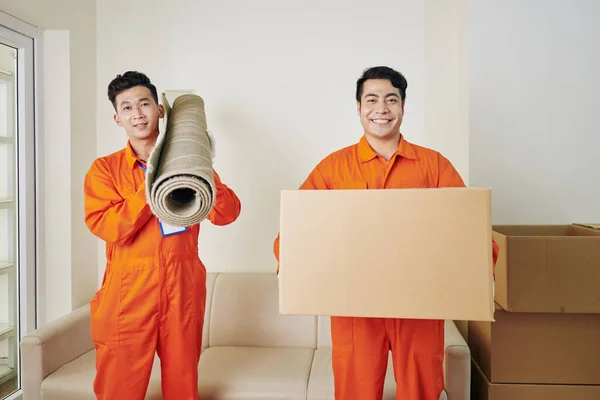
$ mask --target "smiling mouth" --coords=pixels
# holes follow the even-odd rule
[[[133,126],[136,128],[144,128],[149,124],[145,123],[140,123]]]
[[[376,124],[382,124],[380,125],[386,124],[392,121],[389,119],[371,119],[371,123],[372,122]]]

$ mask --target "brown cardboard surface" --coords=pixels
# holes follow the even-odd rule
[[[516,313],[504,311],[498,307],[495,313],[495,322],[480,322],[470,321],[468,328],[468,342],[472,356],[485,373],[490,382],[497,383],[573,384],[589,384],[600,385],[600,333],[600,314],[561,314],[539,313]]]
[[[499,258],[496,267],[495,301],[506,310],[515,312],[582,313],[591,313],[600,312],[600,231],[574,225],[493,225],[493,236],[500,247]]]
[[[419,189],[282,191],[281,198],[279,291],[280,295],[280,313],[287,315],[309,315],[472,320],[493,320],[490,189],[443,188],[439,189]]]
[[[471,399],[476,400],[596,400],[600,399],[600,386],[582,385],[562,385],[552,384],[548,385],[526,384],[503,384],[491,383],[486,377],[482,370],[473,359],[472,364]]]

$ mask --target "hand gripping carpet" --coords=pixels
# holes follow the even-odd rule
[[[207,217],[213,208],[216,199],[211,150],[211,142],[207,132],[207,126],[203,99],[195,94],[184,94],[177,97],[170,106],[164,93],[162,98],[166,113],[164,119],[165,131],[160,133],[155,146],[147,161],[146,190],[147,201],[154,215],[164,223],[178,227],[186,227],[199,223]]]

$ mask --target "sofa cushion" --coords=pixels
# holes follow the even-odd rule
[[[317,318],[313,316],[285,316],[279,315],[278,289],[278,280],[276,274],[254,273],[219,273],[216,279],[210,314],[208,347],[220,346],[293,347],[315,348],[317,340]]]
[[[93,392],[93,381],[96,373],[95,362],[95,349],[66,364],[47,377],[43,382],[41,387],[42,397],[45,400],[95,400],[96,398]],[[162,400],[160,378],[160,365],[159,360],[156,356],[154,363],[146,397],[145,400]]]
[[[310,377],[307,400],[334,400],[333,370],[332,369],[332,353],[331,348],[316,349]],[[391,359],[391,351],[390,353],[384,387],[384,391],[383,400],[396,400],[395,391],[396,387]]]
[[[313,349],[291,348],[218,347],[210,347],[201,356],[199,368],[199,385],[201,393],[209,393],[221,400],[246,399],[306,399],[307,385],[314,353]]]

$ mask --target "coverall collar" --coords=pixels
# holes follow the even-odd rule
[[[360,140],[358,144],[358,153],[360,161],[364,163],[370,161],[378,156],[376,152],[372,148],[366,139],[365,135],[363,135]],[[399,142],[398,149],[395,155],[414,160],[419,160],[411,143],[407,142],[401,133]]]
[[[135,153],[129,140],[128,139],[127,144],[125,151],[127,164],[132,171],[133,169],[136,164],[136,162],[140,161],[136,154]]]

